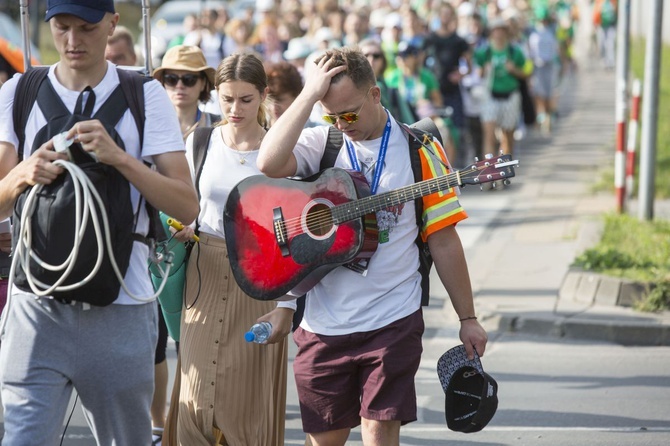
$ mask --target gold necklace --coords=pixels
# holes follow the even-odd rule
[[[265,135],[265,131],[261,136],[258,141],[251,150],[243,151],[239,149],[231,137],[230,138],[230,142],[229,146],[235,150],[239,157],[239,163],[243,165],[246,164],[248,156],[259,147]],[[225,136],[222,128],[222,134],[224,137],[224,143],[228,144],[225,140]]]

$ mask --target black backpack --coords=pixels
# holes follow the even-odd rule
[[[409,126],[398,121],[398,125],[409,135],[408,147],[410,155],[410,162],[415,184],[423,180],[421,166],[420,150],[424,145],[424,137],[435,138],[442,144],[441,136],[434,122],[429,118],[425,118]],[[433,262],[428,246],[418,234],[415,241],[419,254],[422,296],[421,305],[426,307],[429,303],[430,270]],[[329,129],[325,151],[320,164],[321,169],[333,167],[343,144],[343,134],[332,125]],[[414,200],[417,226],[422,228],[423,201],[420,199]],[[433,151],[428,145],[429,150]]]
[[[19,141],[18,156],[22,159],[25,140],[25,123],[35,101],[47,119],[47,124],[36,133],[31,153],[58,133],[68,130],[77,122],[92,119],[100,120],[115,143],[125,150],[124,142],[114,127],[129,108],[135,119],[142,144],[144,130],[143,85],[148,79],[133,73],[118,69],[120,84],[95,114],[91,114],[96,99],[90,87],[88,100],[83,105],[83,92],[79,97],[73,115],[65,106],[47,77],[49,67],[38,67],[30,70],[20,78],[16,91],[14,107],[14,125]],[[31,228],[32,250],[40,258],[51,265],[59,265],[64,262],[72,249],[77,228],[75,222],[73,181],[69,174],[63,174],[50,184],[43,187],[36,200]],[[146,241],[145,237],[133,233],[136,223],[130,196],[130,183],[115,168],[96,161],[75,143],[70,147],[71,157],[94,184],[104,203],[109,221],[114,257],[123,277],[128,267],[134,240]],[[111,304],[118,297],[120,284],[110,262],[106,247],[100,269],[88,283],[73,290],[53,292],[52,297],[63,302],[78,301],[100,306]],[[93,226],[89,224],[85,232],[73,270],[61,286],[77,283],[89,275],[98,254],[96,238]],[[48,287],[63,273],[46,270],[31,258],[29,262],[31,276]],[[14,209],[13,245],[15,250],[18,241],[21,218],[25,201],[32,188],[28,188],[17,199]],[[19,262],[14,280],[16,287],[31,292],[25,273]],[[157,212],[150,207],[150,229],[148,237],[165,236],[156,230]]]

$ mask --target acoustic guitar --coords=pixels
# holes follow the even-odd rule
[[[229,258],[235,279],[245,293],[258,300],[286,300],[304,294],[329,272],[338,266],[370,258],[377,248],[378,236],[375,212],[457,186],[482,184],[500,180],[506,181],[515,175],[514,166],[519,163],[508,154],[479,161],[458,171],[379,194],[371,195],[368,183],[362,173],[332,167],[304,180],[268,178],[262,175],[248,177],[236,185],[231,192],[226,204],[223,217]]]

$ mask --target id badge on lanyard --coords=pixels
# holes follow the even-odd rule
[[[382,138],[378,157],[375,165],[375,169],[372,181],[370,186],[371,194],[375,195],[378,189],[383,168],[391,131],[391,120],[388,110],[386,110],[387,116],[387,120]],[[349,269],[360,274],[365,277],[367,274],[370,258],[360,258],[343,265]],[[345,138],[347,150],[353,170],[361,171],[361,165],[357,157],[352,142]],[[388,241],[389,235],[388,230],[379,231],[379,240]]]

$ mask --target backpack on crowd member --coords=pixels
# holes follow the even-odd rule
[[[519,90],[521,97],[521,109],[523,120],[526,125],[531,125],[535,123],[537,119],[537,112],[535,106],[534,99],[532,96],[527,80],[517,78],[519,85]],[[486,59],[490,60],[492,56],[492,50],[489,44],[485,50]],[[512,59],[514,51],[514,45],[510,43],[508,47],[509,58]]]
[[[181,316],[184,305],[184,294],[186,279],[186,272],[188,263],[194,243],[190,241],[186,243],[179,242],[171,237],[160,249],[164,251],[171,251],[174,257],[172,260],[173,264],[167,283],[158,297],[165,322],[170,336],[178,342],[180,338],[180,326]],[[195,186],[199,200],[201,196],[199,182],[212,133],[213,127],[196,127],[193,133],[193,143],[194,169],[196,173]],[[155,291],[159,288],[160,284],[163,279],[161,269],[166,265],[162,262],[150,265],[149,270]],[[165,230],[168,230],[168,215],[160,214]],[[199,226],[196,218],[195,234],[199,234]],[[212,119],[219,120],[218,116],[212,115]]]
[[[615,25],[617,20],[617,15],[616,8],[611,0],[604,0],[601,5],[600,10],[600,23],[603,28],[611,27]]]
[[[440,132],[431,118],[425,118],[409,126],[398,121],[399,126],[409,135],[408,146],[410,157],[410,163],[415,183],[423,180],[420,155],[420,150],[424,145],[424,137],[430,138],[434,137],[442,144]],[[415,240],[419,253],[419,270],[421,277],[421,288],[422,292],[421,305],[426,307],[429,303],[430,291],[430,272],[433,262],[428,246],[418,234]],[[331,125],[328,130],[328,134],[324,153],[320,165],[320,170],[333,167],[343,144],[343,133]],[[303,317],[305,304],[305,295],[297,297],[297,307],[293,317],[292,328],[293,332],[297,329]],[[421,199],[414,200],[417,226],[422,228],[423,203]]]
[[[20,162],[23,158],[27,118],[34,105],[38,105],[48,123],[37,132],[30,153],[34,152],[43,144],[57,134],[69,130],[76,122],[98,118],[118,146],[125,150],[125,144],[114,128],[129,108],[136,123],[142,146],[144,130],[144,83],[150,79],[117,68],[120,84],[93,116],[95,97],[93,89],[87,88],[88,97],[84,105],[84,91],[80,95],[73,113],[69,113],[47,76],[49,67],[35,67],[23,74],[17,85],[13,108],[14,128],[19,141],[18,154]],[[109,260],[112,254],[123,277],[129,265],[133,242],[140,241],[149,244],[148,238],[166,238],[157,211],[145,202],[150,219],[149,232],[146,237],[135,233],[136,220],[130,197],[130,183],[113,167],[96,161],[75,143],[70,147],[71,158],[91,180],[104,203],[109,222],[113,251],[109,254],[105,248],[99,271],[87,283],[68,290],[55,291],[50,295],[62,302],[78,301],[100,306],[111,304],[118,297],[120,283]],[[50,265],[63,265],[73,249],[76,233],[82,229],[75,226],[75,191],[72,176],[63,174],[49,185],[44,185],[36,200],[31,228],[31,251],[37,257]],[[62,287],[80,283],[90,274],[98,256],[98,246],[93,226],[89,224],[80,243],[75,263],[68,277],[61,283]],[[63,273],[46,268],[34,260],[31,253],[23,253],[31,256],[29,263],[30,275],[41,289],[48,289]],[[32,186],[19,196],[14,208],[13,246],[17,248],[24,205]],[[31,292],[26,272],[19,261],[13,283],[22,290]]]

